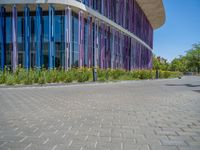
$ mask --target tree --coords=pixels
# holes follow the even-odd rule
[[[173,60],[172,61],[170,65],[170,70],[173,71],[187,72],[187,60],[185,56],[180,56],[180,58],[176,58]]]
[[[197,72],[198,72],[199,75],[200,72],[200,41],[199,43],[193,44],[192,50],[191,48],[188,52],[187,50],[186,59],[188,60],[188,64],[190,71]]]
[[[157,58],[154,54],[153,59],[153,69],[156,70],[158,69],[163,70],[168,70],[169,68],[169,62],[168,64],[167,59],[164,58],[159,56]]]
[[[153,68],[154,70],[159,69],[160,69],[160,62],[158,58],[154,55],[153,56]]]

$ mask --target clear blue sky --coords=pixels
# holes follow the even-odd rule
[[[154,52],[157,56],[161,56],[165,58],[169,61],[173,60],[175,57],[179,57],[179,55],[184,55],[186,51],[190,49],[194,43],[200,42],[200,0],[163,0],[164,5],[166,13],[166,20],[164,25],[160,28],[155,30],[154,33]]]

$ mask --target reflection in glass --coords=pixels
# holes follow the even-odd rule
[[[78,67],[79,52],[78,49],[78,15],[75,13],[73,13],[72,16],[72,67]]]

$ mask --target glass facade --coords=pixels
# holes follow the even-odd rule
[[[59,13],[56,13],[55,20],[55,32],[56,30],[55,39],[55,50],[56,54],[55,65],[56,68],[60,67],[64,67],[65,63],[65,54],[64,43],[65,45],[64,36],[64,11],[63,11]]]
[[[128,70],[137,69],[147,69],[152,67],[152,51],[135,39],[118,30],[106,23],[95,18],[90,13],[89,15],[80,10],[72,10],[66,5],[66,9],[60,10],[62,9],[57,10],[56,6],[49,4],[48,8],[38,4],[33,11],[33,9],[29,10],[29,6],[25,5],[23,10],[18,10],[18,5],[9,5],[11,11],[6,11],[5,7],[1,6],[0,11],[0,65],[2,69],[5,66],[15,69],[15,66],[20,64],[26,68],[33,67],[39,68],[43,67],[48,68],[53,68],[84,67],[92,67],[94,66],[102,68],[119,68]],[[138,37],[152,48],[153,34],[153,30],[148,20],[135,0],[83,0],[81,2],[118,24]]]
[[[72,15],[72,65],[71,63],[72,67],[78,67],[79,61],[79,51],[78,38],[78,34],[79,36],[78,31],[78,14],[77,14],[73,12]]]
[[[11,68],[12,56],[12,49],[13,51],[12,44],[12,18],[11,14],[12,15],[11,13],[7,13],[6,16],[6,49],[5,53],[6,53],[5,59],[6,57],[5,62],[5,66],[9,67],[10,68]],[[3,44],[2,42],[1,44]]]
[[[25,57],[24,42],[24,15],[23,13],[19,13],[18,15],[17,22],[17,39],[18,55],[18,64],[23,66],[24,68],[25,61]]]

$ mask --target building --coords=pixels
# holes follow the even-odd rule
[[[161,26],[165,20],[165,14],[162,0],[26,0],[1,0],[0,3],[0,62],[1,69],[7,66],[15,70],[19,63],[26,68],[34,67],[38,68],[45,67],[51,69],[55,67],[62,67],[66,69],[73,67],[81,67],[85,66],[89,67],[112,68],[120,68],[128,70],[137,69],[147,69],[152,67],[153,32],[153,30]]]

